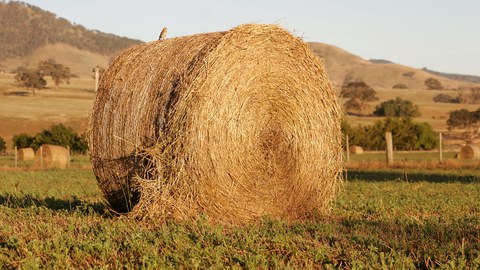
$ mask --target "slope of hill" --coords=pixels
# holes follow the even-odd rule
[[[0,2],[0,53],[1,69],[11,69],[12,65],[27,64],[37,64],[33,61],[55,58],[59,62],[68,66],[72,66],[72,72],[84,74],[86,69],[90,69],[96,65],[105,65],[109,58],[125,48],[141,43],[141,41],[113,35],[94,30],[88,30],[80,25],[74,25],[67,20],[59,17],[52,13],[25,3],[13,2]],[[81,69],[77,68],[83,63],[91,65]],[[71,57],[61,57],[62,53]],[[64,63],[63,58],[68,61]]]
[[[422,68],[422,70],[427,72],[438,76],[460,81],[476,83],[480,83],[480,76],[471,75],[467,75],[450,73],[439,72],[437,71],[431,70],[427,68]]]
[[[312,42],[308,44],[311,50],[315,52],[317,55],[325,60],[326,69],[333,84],[338,87],[347,81],[363,80],[368,84],[375,87],[391,88],[394,85],[400,83],[407,85],[410,89],[423,89],[425,80],[432,77],[438,79],[444,87],[452,89],[471,86],[472,82],[464,82],[442,77],[422,70],[409,67],[398,64],[380,61],[368,61],[341,49],[337,47],[322,43]]]

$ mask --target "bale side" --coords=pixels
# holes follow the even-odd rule
[[[317,213],[328,212],[338,184],[342,167],[342,158],[340,122],[341,112],[323,66],[317,56],[300,40],[281,28],[270,25],[243,25],[226,32],[204,34],[149,43],[130,49],[118,57],[102,78],[95,102],[91,123],[90,150],[94,171],[100,186],[113,208],[118,211],[133,210],[134,216],[189,218],[204,213],[218,222],[243,223],[265,215],[290,219],[302,219]]]
[[[461,148],[459,153],[458,154],[458,158],[461,159],[479,159],[480,157],[480,147],[476,145],[472,144],[467,144]]]
[[[39,168],[43,165],[43,168],[57,168],[64,169],[68,168],[70,160],[70,156],[67,148],[60,146],[45,144],[41,145],[42,150],[37,149],[35,156],[35,161],[34,166]],[[41,160],[41,153],[42,155],[43,160]]]
[[[350,154],[363,154],[364,152],[363,148],[360,146],[350,146],[349,149]]]
[[[17,150],[17,157],[18,161],[29,161],[34,160],[35,156],[35,152],[34,152],[33,148],[21,148]]]

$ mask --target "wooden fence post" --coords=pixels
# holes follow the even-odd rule
[[[18,156],[17,152],[18,154],[17,147],[16,145],[14,148],[15,154],[14,155],[15,163],[14,161],[15,167],[16,169],[17,166]]]
[[[386,132],[385,136],[386,142],[386,156],[388,166],[393,164],[393,148],[392,133],[390,132]]]
[[[442,163],[443,161],[443,151],[442,134],[443,133],[439,132],[439,162]]]
[[[350,136],[346,135],[346,156],[347,162],[350,162],[350,158],[349,147],[349,137]]]
[[[69,168],[71,160],[70,146],[68,145],[67,144],[68,159],[67,164],[67,168]]]
[[[99,91],[98,90],[99,84],[99,66],[96,66],[95,71],[95,92]]]
[[[43,148],[44,147],[40,146],[40,168],[43,169]]]

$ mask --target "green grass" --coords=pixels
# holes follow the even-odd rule
[[[209,225],[207,216],[194,221],[175,222],[170,221],[163,225],[152,222],[139,222],[123,216],[115,216],[107,211],[91,170],[48,171],[14,171],[0,172],[0,269],[25,268],[95,268],[106,269],[157,268],[176,269],[180,268],[249,269],[283,268],[292,269],[326,268],[413,269],[434,267],[447,269],[480,268],[480,183],[456,180],[439,182],[431,181],[408,182],[404,181],[372,181],[356,180],[345,183],[329,217],[321,217],[305,223],[290,223],[266,218],[254,224],[239,228]]]

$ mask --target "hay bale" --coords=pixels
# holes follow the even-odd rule
[[[147,43],[127,50],[117,57],[102,77],[92,113],[89,141],[93,169],[100,186],[113,209],[121,213],[133,209],[132,215],[139,217],[172,217],[181,219],[195,217],[202,213],[219,222],[243,223],[265,215],[293,220],[328,211],[340,178],[342,156],[340,123],[341,111],[320,59],[299,39],[276,25],[240,25],[230,31],[201,34]]]
[[[69,152],[67,148],[60,146],[46,144],[42,144],[41,149],[37,149],[35,156],[35,161],[34,166],[40,168],[40,167],[47,168],[56,168],[65,169],[69,167],[70,157]]]
[[[457,156],[458,159],[479,159],[480,157],[480,147],[476,145],[472,144],[467,144],[461,148]]]
[[[35,152],[34,152],[33,148],[21,148],[17,150],[17,160],[20,161],[29,161],[34,160],[35,156]]]
[[[363,148],[360,146],[350,146],[349,149],[349,153],[352,154],[363,154],[364,152]]]

